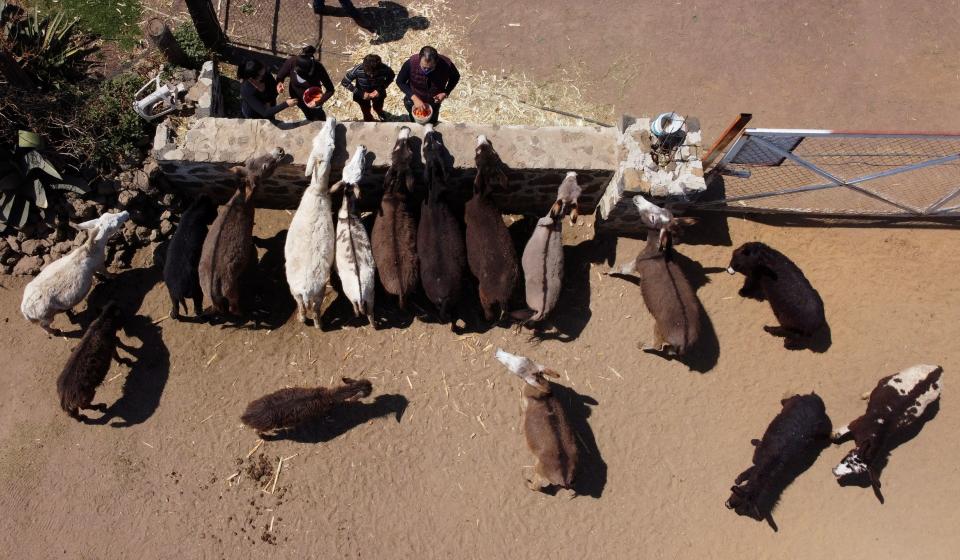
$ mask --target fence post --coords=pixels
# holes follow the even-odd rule
[[[188,9],[199,36],[206,46],[215,52],[221,53],[225,48],[227,44],[227,38],[220,24],[211,0],[186,0]]]

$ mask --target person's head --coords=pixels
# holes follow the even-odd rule
[[[296,63],[295,63],[297,74],[301,76],[305,76],[310,75],[313,71],[316,60],[315,56],[317,51],[315,46],[311,45],[307,45],[302,48],[296,59]]]
[[[436,67],[439,55],[436,49],[431,46],[424,46],[419,52],[421,69],[426,73],[428,73]]]
[[[298,75],[302,77],[309,76],[312,72],[315,62],[312,58],[306,57],[298,57],[296,60],[296,71]]]
[[[254,81],[262,81],[267,68],[259,61],[255,59],[246,59],[237,70],[237,77],[243,80],[248,79]]]
[[[374,54],[369,54],[365,56],[362,62],[362,67],[365,73],[370,74],[376,71],[379,67],[382,61],[381,56]]]

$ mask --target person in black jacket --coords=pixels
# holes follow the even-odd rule
[[[285,109],[296,104],[295,100],[288,100],[284,103],[276,104],[278,85],[276,80],[262,63],[254,59],[248,59],[238,68],[237,75],[242,81],[240,89],[241,103],[241,111],[244,118],[264,118],[276,122],[275,115]]]
[[[360,107],[364,121],[375,121],[371,111],[371,106],[381,121],[385,120],[383,109],[386,93],[386,89],[394,79],[395,75],[392,69],[382,62],[381,57],[375,54],[369,54],[364,58],[362,63],[357,65],[348,71],[340,84],[353,93],[353,99]]]
[[[307,118],[312,121],[318,120],[322,121],[326,120],[326,115],[322,105],[334,95],[334,85],[326,69],[316,58],[316,47],[308,46],[302,49],[299,55],[288,58],[281,67],[277,75],[278,86],[277,91],[281,93],[284,91],[283,81],[289,76],[289,94]],[[311,87],[323,87],[323,95],[318,101],[308,104],[303,102],[303,94]]]

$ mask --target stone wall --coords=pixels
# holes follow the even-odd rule
[[[688,116],[685,123],[686,134],[681,145],[675,150],[666,168],[661,168],[652,157],[651,150],[654,139],[650,131],[650,119],[622,116],[618,125],[619,134],[617,144],[619,163],[598,205],[596,227],[601,230],[616,233],[636,233],[641,227],[639,215],[632,201],[634,196],[642,195],[659,205],[693,200],[706,190],[701,159],[703,152],[699,120]]]
[[[222,117],[224,113],[219,75],[215,61],[207,61],[203,65],[195,84],[191,86],[185,98],[194,105],[194,118],[215,117]]]
[[[474,174],[474,153],[477,134],[487,135],[508,168],[510,191],[494,195],[498,204],[505,213],[544,214],[556,197],[556,190],[568,170],[576,171],[583,190],[581,213],[593,212],[617,165],[617,130],[603,127],[540,127],[450,124],[443,123],[437,127],[453,159],[453,179],[464,200],[470,196]],[[271,179],[266,181],[255,200],[259,207],[294,209],[309,181],[304,175],[304,167],[313,139],[324,123],[274,124],[264,120],[202,118],[194,121],[183,137],[174,139],[167,127],[159,126],[153,152],[168,182],[186,193],[206,192],[222,203],[232,194],[237,185],[228,168],[275,147],[282,147],[293,160],[280,167]],[[347,122],[338,125],[332,180],[337,180],[348,155],[347,149],[362,144],[368,148],[370,165],[362,186],[361,209],[373,209],[378,205],[389,157],[402,123]],[[418,125],[410,125],[414,136],[423,138],[424,128]]]

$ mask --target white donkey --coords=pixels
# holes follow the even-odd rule
[[[314,138],[312,150],[306,165],[306,175],[311,177],[311,183],[305,191],[291,222],[285,243],[285,265],[287,281],[292,295],[297,304],[298,318],[304,324],[308,314],[312,314],[315,327],[320,328],[321,309],[334,258],[334,229],[329,192],[329,182],[332,158],[335,147],[336,120],[331,117],[325,123],[322,129]]]
[[[344,187],[344,195],[336,226],[336,266],[344,293],[352,304],[357,317],[365,316],[369,321],[373,322],[375,265],[369,236],[356,213],[356,203],[360,196],[359,182],[361,181],[367,149],[362,145],[356,149],[352,158],[343,171],[342,180],[331,188],[332,193]]]
[[[90,290],[94,273],[106,275],[105,254],[107,242],[122,226],[130,218],[126,210],[118,213],[106,213],[98,218],[75,225],[79,229],[88,230],[88,240],[67,255],[49,264],[25,288],[21,308],[22,315],[33,323],[38,323],[43,329],[52,334],[57,334],[50,326],[57,313],[68,312],[85,298]]]

